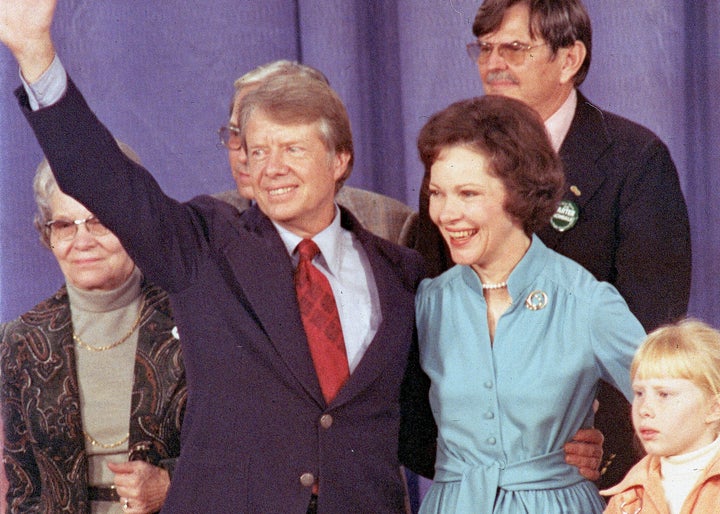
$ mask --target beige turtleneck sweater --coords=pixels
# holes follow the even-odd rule
[[[113,474],[106,466],[107,461],[123,461],[127,459],[130,411],[138,333],[137,328],[128,339],[114,348],[101,351],[92,351],[75,341],[75,354],[78,372],[81,412],[84,431],[87,435],[85,442],[89,461],[89,485],[109,487],[113,482]],[[142,309],[141,288],[142,274],[136,267],[127,281],[119,287],[110,291],[93,291],[81,290],[67,283],[74,333],[87,345],[97,348],[108,346],[125,336],[138,319]],[[105,446],[121,443],[111,449],[90,443],[87,436]],[[93,505],[93,512],[112,512],[98,505]],[[105,504],[106,508],[119,507],[119,504]]]

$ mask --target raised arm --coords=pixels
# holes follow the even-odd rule
[[[37,80],[50,65],[55,55],[55,50],[51,36],[51,27],[56,5],[56,0],[4,0],[0,4],[0,39],[10,50],[18,62],[23,76],[27,82],[31,83]]]
[[[27,85],[16,90],[21,109],[28,120],[62,190],[89,208],[118,238],[147,278],[170,292],[184,288],[202,266],[197,262],[201,255],[208,255],[199,249],[205,240],[204,223],[197,211],[166,196],[150,173],[123,154],[111,133],[94,114],[56,57],[50,32],[55,4],[53,0],[24,1],[20,0],[3,0],[0,4],[0,39],[17,58]]]

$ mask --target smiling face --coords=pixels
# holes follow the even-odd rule
[[[116,236],[111,232],[101,236],[92,235],[84,224],[79,224],[74,238],[67,240],[57,240],[51,235],[51,249],[59,264],[66,281],[76,287],[86,290],[111,290],[121,285],[128,279],[134,268],[134,263],[124,249]],[[85,207],[74,199],[56,189],[50,197],[50,204],[53,220],[61,220],[70,221],[88,218],[92,214]]]
[[[246,143],[248,155],[248,165],[254,197],[261,211],[281,226],[302,237],[311,237],[327,227],[333,221],[336,183],[345,173],[350,157],[347,153],[334,153],[328,150],[320,136],[318,123],[308,124],[284,124],[276,122],[258,109],[250,115],[246,128]]]
[[[496,31],[479,36],[480,41],[494,44],[496,48],[487,61],[477,65],[485,93],[508,96],[522,101],[536,110],[545,121],[564,103],[574,86],[573,78],[585,55],[584,46],[578,41],[574,47],[558,49],[557,54],[553,56],[551,48],[538,33],[533,37],[530,33],[530,10],[526,3],[522,2],[509,7],[506,11],[501,24]],[[499,55],[497,48],[498,44],[515,42],[535,47],[526,53],[524,61],[517,65],[511,65]]]
[[[712,396],[703,390],[690,380],[679,378],[634,378],[633,383],[634,398],[632,405],[632,417],[635,430],[645,449],[650,454],[660,456],[682,455],[696,450],[713,442],[717,435],[718,424],[720,420],[720,405],[718,399],[713,400]]]
[[[438,227],[450,250],[453,261],[458,264],[471,265],[483,279],[510,271],[523,255],[529,245],[529,237],[525,234],[519,221],[505,211],[506,190],[502,181],[492,174],[489,160],[482,154],[464,146],[451,146],[441,150],[430,171],[429,196],[429,213],[432,220]]]

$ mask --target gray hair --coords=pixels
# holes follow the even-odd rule
[[[270,62],[259,66],[246,73],[233,82],[234,91],[230,106],[230,114],[231,116],[238,97],[242,90],[248,87],[259,85],[271,77],[278,75],[301,76],[317,80],[329,84],[327,77],[319,70],[310,66],[293,61],[283,59]]]

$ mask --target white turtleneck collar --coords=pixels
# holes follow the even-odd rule
[[[714,456],[720,451],[720,436],[712,443],[690,453],[668,457],[660,457],[662,484],[670,513],[675,514],[679,513],[685,500]]]

